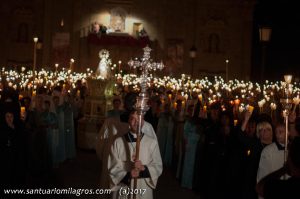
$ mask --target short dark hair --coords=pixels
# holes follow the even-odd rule
[[[113,99],[113,103],[117,102],[121,102],[122,101],[118,98],[114,98],[116,99]]]
[[[124,99],[124,108],[128,111],[130,111],[134,109],[134,105],[136,104],[137,96],[137,94],[132,92],[128,93],[127,93]]]

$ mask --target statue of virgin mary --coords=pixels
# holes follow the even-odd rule
[[[109,78],[110,74],[110,70],[111,60],[109,58],[109,51],[105,50],[107,49],[102,49],[99,53],[100,62],[99,63],[98,67],[96,71],[96,75],[100,76],[101,78],[105,79]]]

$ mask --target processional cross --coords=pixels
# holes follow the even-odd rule
[[[284,78],[285,80],[284,97],[280,99],[283,109],[283,115],[285,119],[285,128],[286,126],[285,133],[285,137],[284,156],[284,165],[287,161],[288,149],[288,126],[289,114],[291,113],[292,105],[293,107],[292,90],[292,85],[291,83],[292,79],[292,75],[285,75]],[[286,178],[286,175],[283,177]],[[295,111],[295,110],[296,109],[292,110]]]
[[[161,70],[165,67],[164,66],[163,62],[158,62],[160,63],[153,62],[151,58],[150,59],[150,54],[152,50],[149,46],[146,46],[143,50],[144,52],[143,56],[140,61],[137,59],[133,60],[131,59],[128,63],[129,66],[134,69],[139,68],[142,72],[140,78],[140,92],[137,98],[137,101],[135,105],[135,109],[137,110],[138,118],[138,130],[137,135],[136,146],[135,159],[137,160],[139,159],[140,143],[141,136],[142,120],[143,115],[145,114],[148,109],[149,111],[148,101],[149,99],[147,91],[148,85],[148,79],[149,71],[156,70]],[[137,186],[137,178],[134,178],[134,185],[133,190],[135,190]],[[136,198],[136,194],[134,194],[134,198]]]

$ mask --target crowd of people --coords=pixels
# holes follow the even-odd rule
[[[266,113],[260,113],[257,111],[247,110],[237,118],[233,106],[222,104],[218,101],[212,104],[207,109],[196,97],[188,104],[184,104],[183,100],[177,100],[175,109],[166,102],[162,110],[159,98],[153,98],[151,104],[151,117],[145,117],[149,114],[147,112],[144,119],[151,118],[150,122],[156,131],[164,166],[172,169],[174,174],[180,183],[182,187],[195,190],[200,192],[204,198],[240,198],[254,199],[258,197],[257,193],[255,189],[257,183],[267,175],[284,166],[285,125],[283,116],[273,117]],[[289,115],[289,132],[288,137],[289,141],[300,135],[300,122],[295,111],[291,111]]]
[[[35,179],[44,179],[45,185],[55,169],[59,168],[60,164],[66,161],[73,160],[76,155],[76,131],[75,124],[82,115],[83,100],[84,96],[78,95],[80,89],[84,94],[83,88],[78,81],[78,86],[70,93],[62,94],[62,86],[57,86],[50,92],[42,87],[38,89],[33,95],[25,95],[9,87],[4,87],[1,91],[0,115],[1,119],[0,127],[1,147],[1,158],[3,159],[1,173],[1,187],[13,188],[17,187],[24,188],[24,186],[36,186],[40,181]],[[39,188],[42,185],[38,184]]]
[[[161,99],[168,99],[168,93],[164,97],[156,95],[149,100],[149,109],[144,116],[145,123],[152,125],[159,147],[164,168],[171,170],[182,187],[199,192],[203,198],[218,198],[257,199],[259,197],[256,187],[257,183],[273,172],[281,168],[285,165],[284,155],[285,143],[285,126],[283,114],[272,118],[269,114],[255,110],[246,110],[237,117],[233,106],[227,105],[217,101],[209,106],[205,107],[197,97],[191,100],[187,105],[184,100],[177,100],[175,107],[171,101],[162,101]],[[112,138],[110,142],[106,142],[106,146],[113,146],[114,139],[123,135],[130,131],[126,125],[121,125],[122,121],[126,123],[129,118],[123,119],[124,115],[127,111],[125,97],[125,112],[120,110],[120,99],[114,100],[118,105],[110,116],[106,121],[98,135],[103,138]],[[290,112],[288,123],[289,127],[288,138],[288,144],[300,135],[300,121],[295,110]],[[107,170],[101,173],[108,173],[107,179],[109,175],[114,176],[111,170]],[[108,159],[104,160],[104,167],[106,167]],[[107,155],[109,160],[109,152],[111,148],[109,147]],[[290,178],[287,173],[283,178]],[[152,130],[142,130],[143,133]],[[99,158],[103,160],[103,156]]]
[[[123,93],[125,99],[116,97],[113,101],[113,109],[107,112],[106,119],[99,132],[97,146],[97,154],[102,162],[100,188],[111,188],[117,185],[124,184],[131,187],[134,178],[142,178],[137,185],[148,190],[147,197],[152,198],[152,191],[156,186],[159,177],[164,169],[170,170],[183,188],[199,192],[203,198],[226,198],[255,199],[270,194],[269,183],[265,182],[273,172],[280,172],[283,178],[299,182],[299,161],[292,152],[292,157],[285,164],[285,131],[284,116],[279,114],[275,117],[257,110],[247,110],[237,115],[234,105],[221,101],[216,101],[208,105],[201,102],[197,95],[193,96],[188,100],[178,98],[175,103],[169,97],[169,93],[151,96],[149,102],[149,109],[144,116],[141,129],[142,135],[140,149],[140,158],[136,157],[138,117],[135,108],[137,93]],[[74,89],[69,93],[62,92],[63,86],[57,86],[50,92],[42,88],[38,89],[35,96],[25,96],[21,99],[18,92],[8,87],[1,90],[1,102],[0,106],[1,156],[4,160],[1,171],[1,185],[9,187],[17,187],[25,184],[36,176],[51,175],[52,170],[58,168],[61,163],[76,156],[76,123],[82,116],[82,110],[86,89],[79,81]],[[300,123],[299,116],[293,107],[289,116],[288,125],[289,129],[288,138],[288,144],[296,140],[300,133]],[[123,102],[124,109],[121,108]]]

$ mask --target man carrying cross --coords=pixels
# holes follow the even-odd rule
[[[112,189],[115,193],[113,198],[123,198],[126,194],[128,198],[132,198],[135,193],[137,199],[153,199],[153,190],[156,186],[158,178],[161,175],[163,167],[157,140],[142,132],[140,138],[139,159],[136,158],[136,144],[138,128],[138,117],[136,111],[131,111],[128,122],[130,127],[128,133],[116,139],[111,148],[111,152],[108,159],[108,167],[109,175],[111,180],[110,184]],[[135,190],[129,188],[133,188],[134,178],[137,178],[137,186]]]

